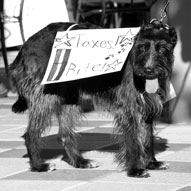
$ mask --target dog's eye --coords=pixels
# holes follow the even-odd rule
[[[172,48],[172,46],[170,44],[165,41],[160,41],[160,43],[155,44],[155,48],[156,52],[161,53],[162,54],[171,50]]]
[[[167,50],[163,47],[159,47],[157,51],[157,52],[162,54],[163,53]]]
[[[139,47],[138,47],[141,52],[145,52],[146,50],[146,49],[145,45],[139,45]]]
[[[161,54],[165,53],[167,50],[167,48],[163,46],[159,46],[159,45],[155,47],[157,52]]]

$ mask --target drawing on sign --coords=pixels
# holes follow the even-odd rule
[[[139,28],[126,28],[121,29],[106,29],[84,30],[78,30],[59,32],[57,34],[53,46],[47,69],[45,75],[43,79],[42,84],[54,83],[75,80],[105,74],[120,71],[122,67],[133,44],[133,40],[139,29]]]
[[[70,55],[71,49],[67,49],[65,50],[61,49],[57,49],[56,52],[55,59],[53,63],[52,68],[51,68],[49,76],[47,80],[50,81],[55,80],[59,80],[59,79],[64,71]],[[60,68],[58,73],[55,78],[56,79],[52,78],[55,76],[57,69],[59,66],[60,64]]]

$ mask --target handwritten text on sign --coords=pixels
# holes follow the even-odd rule
[[[59,82],[70,81],[90,77],[109,73],[116,72],[121,70],[129,52],[133,44],[134,35],[135,36],[139,30],[139,28],[123,28],[119,29],[101,29],[77,30],[58,32],[53,45],[51,54],[46,72],[42,82],[42,84],[56,83]]]

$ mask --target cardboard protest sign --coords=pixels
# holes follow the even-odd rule
[[[99,29],[77,30],[57,32],[52,49],[52,50],[48,65],[45,75],[42,81],[42,84],[46,84],[62,82],[75,80],[105,74],[119,71],[121,70],[131,48],[133,44],[133,40],[135,36],[139,31],[139,27],[134,28],[107,29]]]

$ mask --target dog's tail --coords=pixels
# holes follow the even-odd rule
[[[20,95],[19,96],[17,100],[12,106],[12,111],[16,113],[21,113],[27,110],[28,106],[27,102],[25,98],[26,97],[24,97]]]
[[[28,106],[26,98],[24,96],[20,90],[21,89],[17,87],[21,86],[19,85],[19,81],[23,81],[23,74],[25,69],[24,67],[22,55],[22,52],[20,51],[14,61],[10,64],[8,69],[9,73],[9,81],[11,88],[12,91],[18,93],[18,98],[16,102],[12,105],[12,111],[16,113],[21,113],[27,110]]]

